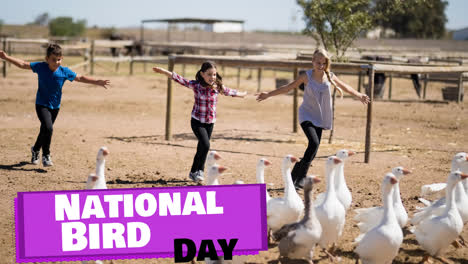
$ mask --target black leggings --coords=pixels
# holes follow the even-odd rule
[[[42,147],[43,155],[47,155],[50,154],[50,148],[51,140],[53,132],[53,124],[55,121],[59,112],[59,109],[51,109],[44,106],[38,105],[36,103],[36,112],[39,119],[41,123],[40,131],[35,144],[33,147],[33,151],[39,151]]]
[[[210,148],[210,140],[214,125],[214,123],[209,124],[207,123],[203,123],[193,118],[191,120],[191,127],[193,132],[198,140],[197,151],[193,160],[192,169],[191,167],[191,172],[195,172],[199,170],[204,171],[205,161]]]
[[[307,173],[312,161],[315,157],[318,151],[321,139],[323,128],[314,126],[311,121],[305,121],[300,124],[305,134],[308,139],[308,146],[305,152],[303,157],[300,162],[296,163],[291,173],[293,182],[299,181],[306,177]]]

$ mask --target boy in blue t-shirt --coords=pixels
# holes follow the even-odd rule
[[[106,85],[110,84],[110,80],[97,80],[92,78],[77,74],[66,67],[61,66],[63,57],[61,47],[56,44],[49,44],[44,62],[33,62],[29,63],[17,58],[12,57],[7,55],[4,51],[0,50],[0,58],[9,62],[22,69],[30,69],[38,75],[38,88],[36,96],[36,112],[41,124],[40,131],[35,144],[31,149],[32,155],[31,161],[34,165],[39,163],[39,152],[42,147],[42,160],[43,166],[52,166],[53,164],[50,155],[50,146],[54,123],[59,111],[61,100],[63,83],[67,80],[99,85],[107,89]]]

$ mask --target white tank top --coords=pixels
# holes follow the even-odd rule
[[[306,73],[308,82],[304,89],[303,101],[299,109],[299,119],[300,123],[306,121],[310,121],[314,125],[321,128],[326,129],[332,129],[332,101],[330,88],[332,84],[327,80],[323,83],[319,83],[312,78],[312,74],[313,70],[307,70]],[[330,73],[330,77],[334,77],[332,73]]]

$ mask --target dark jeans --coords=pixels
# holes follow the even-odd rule
[[[43,155],[47,155],[50,154],[50,148],[51,140],[53,132],[53,124],[55,121],[59,112],[59,109],[50,109],[44,106],[38,105],[36,103],[36,112],[38,117],[41,123],[40,131],[35,144],[32,149],[35,151],[39,151],[42,147]]]
[[[198,140],[197,151],[194,158],[191,170],[191,172],[195,172],[199,170],[204,171],[205,161],[210,148],[210,140],[214,125],[213,123],[209,124],[203,123],[193,118],[191,120],[191,127],[193,132]]]
[[[305,134],[308,139],[308,146],[305,152],[303,157],[300,162],[296,163],[291,173],[292,179],[294,183],[300,182],[305,176],[306,178],[307,173],[312,161],[315,157],[317,153],[320,144],[323,128],[317,127],[313,125],[311,121],[305,121],[300,124]]]

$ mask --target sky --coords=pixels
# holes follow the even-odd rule
[[[73,0],[69,1],[63,0],[0,0],[1,6],[0,18],[6,24],[21,24],[30,23],[41,14],[47,12],[49,17],[68,16],[76,19],[85,19],[88,26],[109,27],[119,28],[124,27],[138,27],[142,19],[159,19],[188,17],[193,18],[245,20],[245,30],[249,31],[256,30],[279,31],[301,31],[305,25],[302,18],[302,12],[295,0],[180,0]],[[450,30],[468,27],[468,17],[465,12],[468,8],[468,0],[448,0],[448,6],[446,10],[447,21],[446,28]]]

